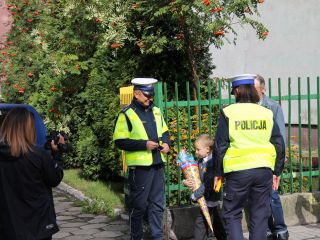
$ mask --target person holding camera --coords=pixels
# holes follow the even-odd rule
[[[51,188],[57,186],[61,181],[63,177],[63,168],[62,155],[58,148],[59,144],[64,144],[64,138],[60,137],[58,143],[51,142],[52,153],[47,152],[44,148],[36,145],[36,137],[35,122],[33,114],[24,108],[14,108],[8,112],[2,124],[0,131],[0,226],[0,239],[21,240],[47,240],[52,239],[52,235],[59,231],[56,220],[52,192]]]
[[[141,240],[143,236],[143,221],[145,213],[147,212],[152,238],[154,240],[163,240],[163,231],[162,224],[165,201],[164,196],[165,183],[163,163],[165,160],[165,154],[169,152],[170,139],[167,126],[159,109],[153,105],[154,89],[153,85],[158,81],[156,79],[142,78],[136,78],[132,80],[134,87],[134,97],[130,105],[124,108],[120,113],[116,121],[113,138],[117,147],[125,151],[125,157],[126,163],[129,168],[129,194],[128,198],[130,213],[130,229],[131,239],[136,240]]]

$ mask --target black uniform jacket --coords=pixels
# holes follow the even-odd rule
[[[226,116],[222,110],[221,112],[221,116],[219,121],[215,139],[214,150],[215,155],[216,159],[214,166],[214,170],[218,176],[223,176],[223,160],[224,156],[230,145],[229,132],[229,120]],[[270,142],[275,146],[276,154],[276,161],[274,170],[273,174],[278,176],[281,175],[282,171],[284,167],[285,155],[285,144],[278,125],[274,118],[274,122],[273,127],[271,135]]]
[[[48,152],[43,149],[35,146],[31,152],[17,158],[10,155],[8,146],[0,145],[0,240],[35,240],[47,238],[59,231],[56,221],[56,217],[55,213],[51,188],[57,186],[63,178],[62,161],[61,155],[57,153],[53,158]]]

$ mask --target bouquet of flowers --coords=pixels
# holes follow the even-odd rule
[[[193,156],[189,154],[186,150],[183,150],[179,152],[179,153],[177,162],[181,169],[186,179],[191,179],[194,183],[194,189],[193,191],[197,190],[200,186],[201,185],[201,181],[197,162],[194,160]],[[201,210],[205,217],[209,227],[210,227],[211,231],[213,231],[212,224],[208,208],[204,196],[200,197],[202,198],[196,199],[199,204]]]

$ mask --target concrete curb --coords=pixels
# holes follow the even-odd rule
[[[77,199],[81,201],[88,201],[90,203],[94,202],[93,201],[92,199],[86,196],[80,191],[63,182],[61,182],[57,187],[58,189],[71,195]],[[117,216],[121,216],[123,212],[122,209],[118,208],[115,208],[114,210],[114,214]]]
[[[92,199],[91,199],[83,194],[82,192],[76,189],[75,189],[67,184],[63,182],[61,182],[57,187],[58,189],[67,193],[73,196],[77,199],[81,201],[85,201],[92,202]]]

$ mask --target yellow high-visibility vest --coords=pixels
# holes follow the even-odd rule
[[[230,145],[223,159],[223,167],[225,173],[262,167],[266,167],[274,170],[276,155],[275,147],[271,144],[270,140],[273,126],[273,114],[271,110],[257,104],[249,103],[240,103],[236,104],[233,104],[223,109],[224,113],[229,120],[229,133]]]
[[[132,108],[127,108],[125,111],[120,113],[117,120],[114,131],[113,140],[122,139],[147,140],[148,140],[148,136],[143,124],[140,118]],[[125,151],[125,158],[127,166],[149,166],[153,163],[152,154],[152,150],[140,150],[138,151]],[[162,139],[162,134],[168,130],[167,126],[163,118],[159,108],[153,107],[152,111],[155,117],[158,139]],[[130,132],[127,124],[126,117],[127,116],[132,126],[131,132]],[[161,158],[164,163],[166,159],[165,154],[161,153]],[[161,140],[158,144],[162,144]]]

